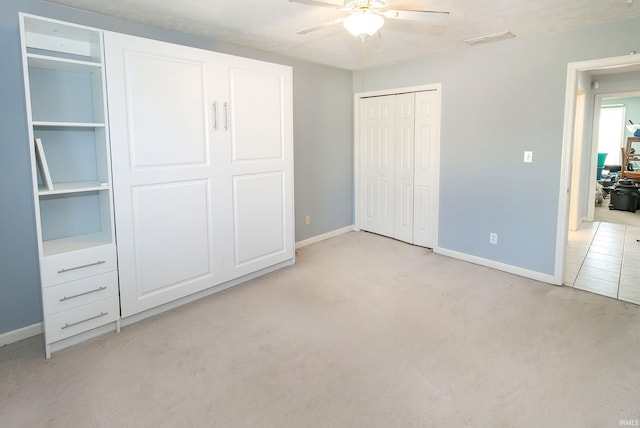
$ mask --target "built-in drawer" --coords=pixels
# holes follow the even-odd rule
[[[98,275],[45,288],[43,291],[43,306],[45,316],[54,314],[97,301],[109,297],[118,296],[118,279],[116,270],[108,273]]]
[[[87,277],[116,270],[117,266],[115,244],[101,246],[44,257],[41,262],[41,269],[42,287],[46,287]]]
[[[101,300],[66,311],[45,317],[45,335],[47,343],[52,343],[87,331],[118,320],[120,316],[119,309],[119,299],[117,296]]]

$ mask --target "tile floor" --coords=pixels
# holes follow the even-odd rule
[[[599,222],[583,223],[579,230],[569,233],[566,254],[566,262],[564,278],[564,284],[579,289],[634,303],[640,305],[640,227],[630,226],[622,224]]]

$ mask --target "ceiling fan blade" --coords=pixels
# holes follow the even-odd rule
[[[380,13],[385,17],[391,19],[409,20],[430,23],[436,23],[443,22],[449,16],[449,12],[420,10],[394,9],[389,10]]]
[[[334,8],[340,8],[344,6],[344,3],[338,0],[334,1],[307,0],[289,0],[289,2],[298,3],[313,6],[325,7]]]
[[[338,19],[331,21],[326,22],[300,31],[295,34],[301,34],[301,35],[332,26],[339,23],[343,22],[346,18],[338,18]]]

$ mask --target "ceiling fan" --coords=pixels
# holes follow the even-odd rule
[[[416,21],[421,22],[437,22],[447,17],[449,12],[415,9],[408,9],[400,7],[392,7],[396,0],[353,0],[341,6],[334,2],[318,0],[289,0],[289,2],[298,3],[307,5],[334,8],[341,11],[349,13],[349,15],[299,31],[297,34],[305,34],[340,23],[353,35],[363,40],[379,31],[384,24],[384,18]]]

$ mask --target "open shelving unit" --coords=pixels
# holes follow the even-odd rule
[[[109,138],[103,53],[103,33],[99,30],[21,13],[21,29],[27,110],[32,157],[33,176],[41,275],[46,349],[49,357],[52,344],[114,321],[119,329],[119,309],[112,195]],[[62,306],[59,301],[51,302],[47,296],[60,294],[92,297],[66,301]]]
[[[39,140],[40,148],[37,176],[38,185],[37,189],[42,245],[42,256],[55,254],[58,249],[64,252],[68,245],[59,245],[54,241],[74,242],[73,249],[113,243],[112,225],[108,141],[101,40],[101,33],[95,30],[35,17],[24,16],[24,30],[26,77],[28,92],[29,116],[33,138]],[[95,240],[96,233],[101,239]]]

